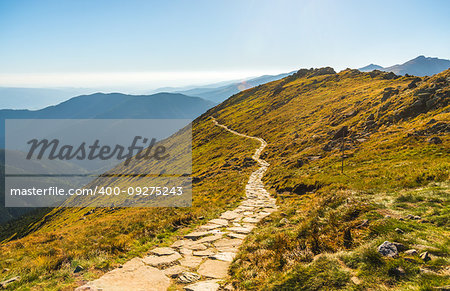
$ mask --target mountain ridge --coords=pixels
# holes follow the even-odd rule
[[[369,72],[367,71],[377,70],[389,72],[392,72],[399,75],[404,75],[406,74],[418,76],[431,76],[438,73],[450,68],[450,60],[446,59],[440,59],[436,57],[426,57],[421,55],[413,59],[409,60],[404,63],[391,66],[387,67],[383,67],[375,64],[371,64],[367,66],[357,69],[363,72]]]

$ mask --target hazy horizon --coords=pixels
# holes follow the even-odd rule
[[[362,67],[371,63],[386,66],[404,62],[420,55],[443,58],[450,58],[450,41],[448,37],[449,19],[446,14],[450,5],[449,1],[385,1],[369,2],[353,1],[309,0],[301,1],[287,0],[274,2],[270,1],[177,1],[173,2],[139,1],[113,2],[104,0],[94,1],[0,1],[0,86],[44,88],[65,87],[91,87],[112,90],[127,88],[131,90],[147,90],[168,86],[198,85],[262,75],[283,73],[302,68],[331,66],[336,70]]]

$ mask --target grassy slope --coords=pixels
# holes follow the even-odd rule
[[[445,283],[442,275],[418,273],[418,268],[426,267],[440,273],[448,255],[448,200],[449,134],[439,134],[444,143],[436,145],[425,142],[430,136],[406,135],[430,127],[426,123],[433,118],[439,123],[449,120],[448,104],[420,114],[403,110],[417,99],[417,90],[431,85],[437,78],[421,79],[416,89],[406,89],[413,77],[390,78],[388,73],[377,75],[348,70],[337,74],[322,75],[330,70],[300,71],[296,75],[239,93],[196,120],[193,125],[193,175],[201,179],[194,186],[194,207],[190,209],[97,209],[87,216],[90,209],[55,210],[42,220],[30,226],[32,233],[22,238],[1,245],[0,267],[10,269],[2,273],[3,279],[20,274],[22,287],[38,286],[48,288],[77,285],[78,281],[93,278],[129,258],[144,253],[154,244],[164,244],[201,221],[200,216],[212,217],[239,201],[248,176],[255,167],[242,167],[243,158],[251,155],[257,143],[231,135],[213,126],[208,119],[210,115],[234,129],[247,134],[263,137],[269,144],[262,156],[272,164],[264,179],[281,206],[281,211],[265,220],[247,240],[232,270],[234,283],[241,288],[300,288],[314,290],[323,287],[363,288],[373,286],[420,286]],[[423,244],[437,257],[425,265],[416,258],[417,263],[406,263],[403,257],[392,260],[381,259],[374,251],[375,245],[387,237],[408,244]],[[345,175],[340,174],[340,154],[331,136],[344,125],[350,126],[350,133],[346,145]],[[406,213],[420,214],[432,223],[397,220]],[[384,88],[399,86],[400,90],[386,101],[381,102]],[[75,276],[71,270],[80,263],[86,269]],[[406,275],[394,276],[397,265],[402,265]],[[356,228],[364,219],[369,219],[368,226]],[[397,226],[406,232],[401,237],[394,230]],[[362,283],[357,286],[349,280],[354,276]],[[444,96],[448,96],[449,85],[444,86]],[[371,113],[375,122],[366,122]],[[413,189],[430,184],[421,191]],[[323,150],[327,143],[330,150]]]
[[[417,133],[441,122],[448,122],[450,116],[448,102],[450,86],[441,82],[450,76],[450,70],[430,79],[422,79],[414,90],[406,87],[414,78],[385,79],[390,75],[372,76],[349,70],[336,74],[313,77],[290,78],[268,84],[233,97],[214,110],[218,120],[239,131],[265,138],[269,145],[263,157],[272,164],[264,179],[281,205],[281,211],[262,223],[247,241],[233,267],[232,273],[236,287],[248,289],[284,289],[319,290],[323,288],[344,289],[384,288],[415,289],[448,284],[449,224],[449,132],[423,135]],[[426,264],[416,257],[409,258],[383,259],[376,253],[376,247],[386,239],[403,243],[409,248],[428,250],[436,257]],[[420,97],[420,92],[436,83],[441,90],[441,105],[431,109],[405,110]],[[339,142],[333,149],[324,150],[326,144],[333,146],[332,136],[343,126],[349,126],[350,133],[346,141],[345,175],[340,173],[341,157]],[[381,98],[386,87],[399,87],[399,92],[383,102]],[[408,214],[422,215],[423,221],[398,220]],[[426,141],[432,136],[441,136],[442,144],[432,144]],[[366,219],[370,220],[367,226],[357,227]],[[395,228],[404,230],[403,236],[396,233]],[[425,186],[421,191],[412,189]],[[321,156],[316,161],[309,158]],[[406,272],[397,271],[398,266]]]
[[[133,257],[144,254],[153,246],[168,244],[176,236],[184,233],[204,219],[215,217],[224,210],[234,206],[242,197],[247,180],[254,166],[247,167],[243,166],[244,157],[250,157],[258,143],[237,137],[217,127],[209,120],[200,120],[193,129],[193,176],[197,178],[193,189],[193,208],[82,208],[55,209],[45,217],[33,223],[23,220],[27,225],[16,224],[15,230],[25,229],[31,233],[20,239],[3,242],[0,248],[0,265],[1,277],[5,279],[18,275],[22,277],[20,282],[9,285],[10,289],[22,288],[53,289],[78,286],[82,281],[97,277]],[[79,264],[86,270],[77,274],[73,274],[73,269]],[[13,234],[10,227],[2,237],[9,237]]]

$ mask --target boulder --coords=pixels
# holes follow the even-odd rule
[[[377,250],[382,256],[393,257],[397,256],[398,255],[398,251],[396,245],[391,242],[387,241],[384,242],[379,246]]]

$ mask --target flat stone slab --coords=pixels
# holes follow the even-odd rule
[[[216,260],[207,259],[204,263],[201,264],[198,270],[198,273],[203,276],[206,277],[218,279],[224,278],[227,276],[228,268],[230,264],[230,262],[228,262]]]
[[[171,267],[163,270],[163,273],[167,276],[173,278],[175,278],[180,274],[184,272],[188,271],[188,268],[180,265],[175,265]]]
[[[242,234],[234,233],[227,233],[227,237],[228,236],[232,238],[241,239],[245,239],[246,235]]]
[[[219,252],[231,252],[236,253],[240,250],[239,249],[238,247],[218,247],[215,249]]]
[[[212,235],[204,237],[198,240],[197,242],[200,243],[212,242],[217,240],[223,237],[223,235],[221,234],[214,234],[216,235]]]
[[[184,244],[189,240],[178,240],[174,242],[171,246],[173,248],[179,248],[183,246],[184,246]]]
[[[192,232],[184,236],[185,238],[189,239],[196,240],[200,238],[209,234],[208,232],[204,231],[194,231],[196,232]]]
[[[220,218],[230,220],[235,219],[239,217],[241,217],[241,215],[235,212],[231,211],[227,211],[221,214]]]
[[[151,253],[155,254],[159,256],[160,256],[170,255],[175,253],[177,252],[173,249],[168,247],[159,247],[152,250],[151,249]]]
[[[193,243],[195,244],[185,245],[185,248],[196,251],[197,250],[204,250],[208,248],[203,244],[201,243]]]
[[[146,264],[155,267],[161,267],[172,264],[173,263],[183,257],[178,253],[173,253],[175,254],[164,256],[159,256],[153,255],[145,257],[141,260]]]
[[[244,234],[248,234],[252,231],[251,230],[250,228],[235,226],[236,227],[231,227],[227,229],[227,230],[238,233]]]
[[[236,253],[234,252],[219,252],[209,257],[209,258],[222,261],[231,262],[232,262],[236,255]]]
[[[246,223],[257,223],[261,220],[255,218],[249,217],[247,217],[242,220],[242,221]]]
[[[164,273],[164,272],[158,269],[144,264],[141,259],[135,258],[124,264],[122,268],[115,269],[105,274],[100,278],[90,282],[87,284],[76,289],[79,290],[106,290],[111,291],[134,290],[157,291],[165,291],[171,285],[171,281]]]
[[[215,251],[211,249],[207,249],[207,250],[198,251],[194,251],[193,254],[195,256],[206,257],[214,255],[216,253]]]
[[[217,247],[234,247],[239,246],[242,244],[243,240],[241,239],[232,239],[224,238],[212,243]]]
[[[200,264],[202,262],[202,258],[200,257],[198,257],[186,255],[185,257],[179,260],[180,265],[183,266],[191,268],[197,268]]]
[[[179,251],[182,255],[192,255],[193,251],[193,250],[186,248],[180,248]]]
[[[217,280],[205,280],[207,281],[202,281],[191,284],[184,287],[184,290],[189,291],[215,291],[219,290],[220,286],[217,282]]]
[[[220,218],[218,219],[213,219],[208,222],[211,223],[212,223],[224,226],[227,226],[228,224],[228,220],[224,219],[220,219]]]
[[[213,224],[214,223],[209,224],[208,222],[208,224],[200,226],[201,229],[212,230],[212,229],[216,229],[222,227],[223,227],[223,225]]]

